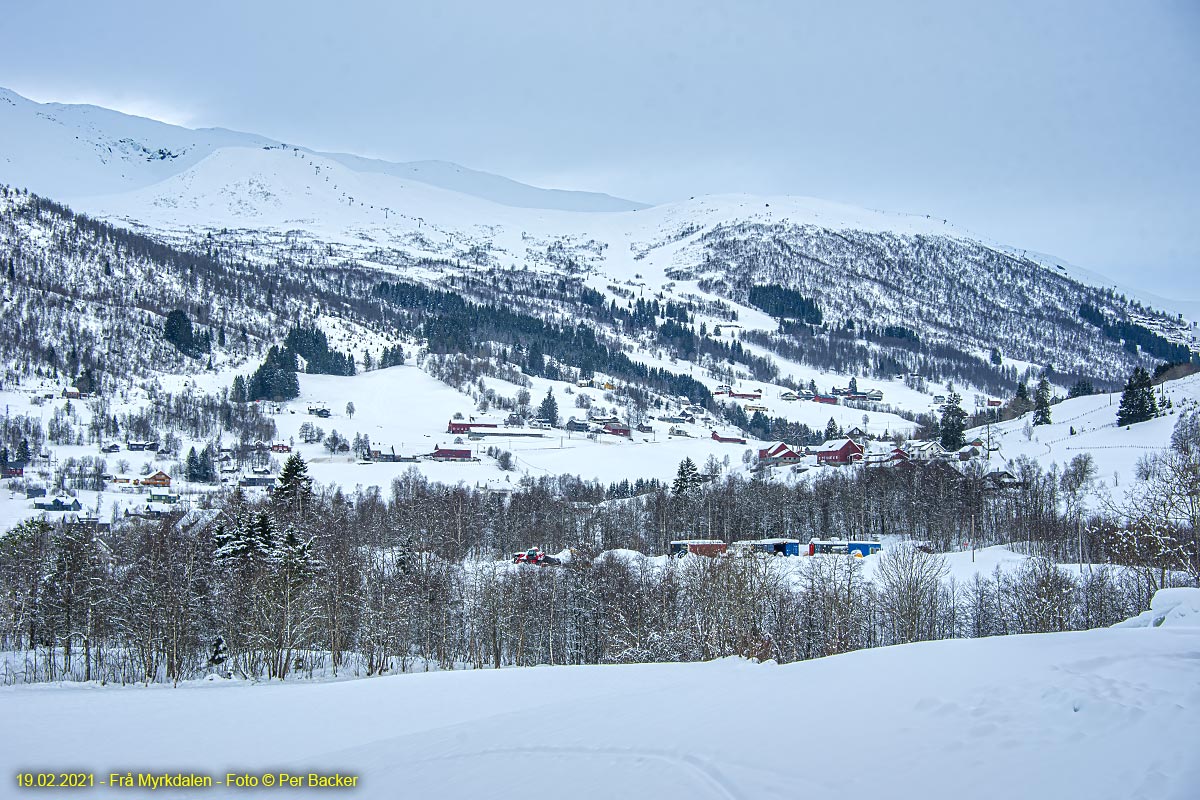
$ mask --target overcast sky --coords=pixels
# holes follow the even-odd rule
[[[1200,298],[1200,2],[933,2],[811,3],[753,0],[722,3],[607,0],[603,2],[303,2],[144,2],[8,3],[0,20],[0,84],[39,101],[89,102],[195,127],[220,125],[311,147],[401,160],[444,159],[543,186],[597,190],[652,203],[729,192],[811,195],[875,208],[933,214],[995,239],[1045,252],[1160,294]]]

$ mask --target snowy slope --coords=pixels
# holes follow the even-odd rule
[[[106,781],[110,772],[194,771],[223,781],[227,772],[357,775],[356,797],[646,798],[953,798],[1053,800],[1064,798],[1182,800],[1195,797],[1200,771],[1194,748],[1200,739],[1200,628],[1166,626],[935,642],[876,649],[784,666],[729,660],[698,664],[567,667],[420,674],[321,684],[250,685],[219,682],[155,688],[71,686],[2,689],[0,697],[11,719],[37,719],[40,724],[0,728],[0,765],[8,772],[64,767],[47,754],[68,752],[71,766]],[[205,797],[238,797],[246,792],[216,785]],[[272,796],[308,796],[313,790],[273,791]],[[120,792],[98,786],[92,796],[118,796]]]
[[[0,86],[0,183],[26,188],[48,197],[66,198],[118,192],[143,187],[178,174],[224,147],[280,148],[284,144],[261,136],[215,128],[193,130],[90,105],[38,104]],[[355,171],[394,175],[512,206],[600,211],[640,209],[642,204],[597,193],[541,189],[446,162],[393,163],[345,154],[329,154]]]
[[[1120,392],[1068,399],[1052,406],[1052,425],[1028,427],[1032,412],[1017,419],[991,426],[990,435],[993,446],[1000,447],[993,460],[997,462],[1010,461],[1021,456],[1033,458],[1047,469],[1054,464],[1064,468],[1077,454],[1089,453],[1094,460],[1097,471],[1097,494],[1109,490],[1117,498],[1124,496],[1124,488],[1134,481],[1136,464],[1142,457],[1169,447],[1171,434],[1178,419],[1179,412],[1200,403],[1200,374],[1166,382],[1154,393],[1171,401],[1173,408],[1168,415],[1124,428],[1116,426],[1116,416],[1121,396]],[[968,436],[978,435],[986,440],[989,435],[988,427],[981,427],[968,432]]]

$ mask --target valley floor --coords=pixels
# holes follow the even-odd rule
[[[728,660],[697,664],[535,668],[410,675],[331,683],[255,685],[212,681],[172,688],[25,687],[0,690],[9,724],[0,729],[0,764],[5,772],[69,769],[95,772],[98,782],[113,772],[195,772],[224,781],[226,772],[354,775],[359,781],[353,797],[820,798],[1192,798],[1200,780],[1200,626],[1200,590],[1176,590],[1168,595],[1179,607],[1134,620],[1143,627],[925,643],[864,651],[784,666]],[[215,785],[186,796],[237,797],[246,791]],[[89,796],[129,795],[130,791],[96,787]],[[0,796],[22,796],[10,783]]]

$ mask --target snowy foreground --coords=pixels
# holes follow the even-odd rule
[[[358,789],[322,791],[358,797],[788,798],[1195,798],[1200,776],[1200,590],[1170,590],[1157,596],[1154,610],[1116,629],[939,642],[878,649],[785,666],[730,660],[699,664],[539,668],[412,675],[319,684],[258,685],[203,683],[174,688],[32,687],[0,690],[7,723],[0,734],[0,757],[7,782],[19,770],[94,770],[98,782],[113,772],[194,772],[224,780],[225,772],[355,775]],[[218,785],[175,796],[244,797],[245,791]],[[139,792],[96,787],[86,794],[101,796]],[[275,788],[261,795],[312,794]],[[10,782],[0,796],[23,796]]]

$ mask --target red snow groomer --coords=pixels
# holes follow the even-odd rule
[[[541,565],[549,565],[559,563],[557,559],[541,551],[540,548],[535,547],[524,551],[516,553],[513,559],[513,563],[519,564],[523,563]]]

